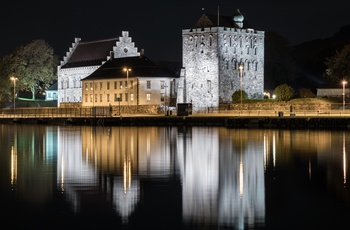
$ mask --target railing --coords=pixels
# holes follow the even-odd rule
[[[211,108],[192,113],[193,116],[201,115],[218,116],[240,116],[263,117],[303,117],[307,116],[310,117],[315,116],[319,117],[342,116],[350,116],[350,109],[343,109],[337,105],[323,106],[323,109],[318,108],[312,109],[303,109],[296,106],[291,109],[280,108],[270,109],[256,109],[247,107],[241,110],[232,108],[226,109]],[[40,107],[32,108],[34,107],[10,109],[0,109],[0,118],[75,118],[110,117],[122,115],[133,116],[142,114],[112,114],[111,107],[107,107],[71,108],[49,107]],[[175,111],[172,115],[176,115]],[[161,116],[165,114],[157,114]],[[154,115],[153,113],[148,115]]]
[[[0,109],[0,118],[12,118],[10,117],[17,118],[62,118],[81,117],[85,118],[98,117],[111,117],[111,112],[110,107],[104,107],[82,108],[63,108],[40,107],[36,108],[27,108],[5,109]]]

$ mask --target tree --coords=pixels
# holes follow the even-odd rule
[[[0,106],[3,107],[4,107],[5,103],[13,100],[14,96],[13,95],[13,87],[12,83],[10,79],[11,75],[11,71],[9,67],[10,65],[11,67],[12,59],[10,56],[6,56],[0,59],[0,78],[1,82],[0,87]]]
[[[16,49],[14,53],[9,56],[12,62],[9,67],[10,74],[18,78],[17,85],[19,89],[25,90],[30,90],[32,94],[32,99],[35,99],[35,95],[38,90],[43,90],[55,80],[57,79],[56,72],[58,63],[58,59],[53,50],[44,40],[33,40],[32,42],[26,45],[20,47]]]
[[[299,89],[299,97],[302,98],[313,98],[317,96],[310,90],[312,89],[306,88],[303,88]]]
[[[238,90],[234,92],[232,96],[232,103],[240,103],[241,101],[241,90]],[[242,91],[242,101],[247,100],[248,98],[248,96],[246,92],[244,91]]]
[[[275,88],[274,93],[276,97],[277,101],[287,101],[293,98],[294,94],[294,89],[290,86],[286,84],[281,84]]]
[[[338,83],[342,81],[343,80],[345,80],[349,81],[350,79],[350,44],[344,46],[340,52],[337,51],[335,55],[326,59],[325,64],[327,67],[326,72],[325,70],[325,75],[330,81]]]

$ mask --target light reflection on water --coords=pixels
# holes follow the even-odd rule
[[[126,227],[153,226],[173,227],[177,229],[193,227],[198,228],[218,227],[238,229],[278,229],[282,225],[284,229],[305,226],[316,226],[320,224],[305,214],[309,212],[315,215],[328,217],[329,221],[341,220],[342,215],[332,216],[327,209],[332,207],[340,210],[331,210],[337,214],[349,206],[349,190],[347,184],[348,151],[349,131],[337,131],[232,129],[211,127],[115,127],[0,125],[0,133],[2,150],[0,154],[1,200],[6,201],[5,208],[22,208],[22,205],[31,210],[40,210],[31,214],[31,222],[38,228],[43,228],[45,222],[32,220],[41,217],[48,209],[47,220],[56,216],[60,219],[59,226],[69,226],[73,223],[82,226],[122,226]],[[14,218],[24,218],[13,213]]]

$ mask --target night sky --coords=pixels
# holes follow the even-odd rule
[[[34,1],[22,3],[18,1],[12,1],[2,5],[0,9],[1,40],[0,57],[9,53],[19,46],[27,44],[36,39],[43,39],[52,47],[61,60],[70,47],[76,37],[86,41],[116,37],[121,36],[121,31],[128,31],[138,50],[144,49],[146,56],[154,61],[182,61],[182,29],[188,29],[192,27],[204,12],[211,13],[219,13],[230,17],[238,8],[255,30],[275,31],[288,40],[291,46],[307,41],[331,37],[343,26],[350,24],[350,12],[343,0],[334,0],[330,2],[318,1],[276,1],[268,0],[264,1],[258,0],[244,1],[222,0],[168,0],[164,1],[154,0],[132,0],[118,1],[98,0],[100,1],[49,1],[38,3]]]

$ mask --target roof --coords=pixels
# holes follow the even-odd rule
[[[119,41],[119,38],[112,38],[108,39],[94,41],[84,42],[79,42],[73,51],[71,55],[68,60],[61,68],[71,68],[75,67],[88,66],[101,65],[103,61],[106,61],[108,57],[113,50],[113,47],[116,46],[116,42]]]
[[[58,85],[57,80],[55,83],[51,85],[48,89],[45,90],[47,91],[53,91],[58,89]]]
[[[101,66],[95,71],[91,74],[82,80],[106,79],[117,78],[125,78],[126,74],[123,69],[126,67],[131,69],[129,75],[130,77],[134,76],[141,77],[175,77],[169,73],[166,69],[157,65],[142,54],[141,56],[128,57],[122,58],[114,58],[110,59]]]
[[[219,18],[217,14],[210,14],[204,13],[194,26],[194,28],[199,28],[218,27],[222,27],[237,28],[241,28],[234,22],[233,17],[234,16],[229,16],[219,15]],[[248,22],[244,19],[243,24],[243,28],[252,28]]]

